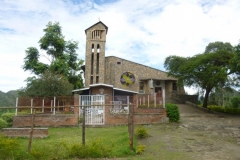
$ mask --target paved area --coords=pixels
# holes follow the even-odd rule
[[[223,116],[220,114],[214,114],[214,113],[207,110],[196,108],[198,107],[194,107],[186,104],[177,104],[177,105],[179,109],[180,115],[181,117],[185,117],[190,116],[190,117],[199,116]]]

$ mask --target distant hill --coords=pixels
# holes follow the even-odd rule
[[[16,104],[16,98],[18,95],[18,91],[14,90],[12,91],[8,91],[10,92],[5,93],[1,91],[0,92],[0,107],[4,107],[15,106]]]

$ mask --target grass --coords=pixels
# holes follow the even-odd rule
[[[79,127],[71,127],[67,128],[49,128],[49,137],[42,139],[33,139],[32,144],[32,151],[34,155],[35,155],[40,159],[67,159],[67,150],[64,146],[71,146],[74,144],[82,145],[82,129]],[[111,152],[109,153],[109,157],[124,157],[136,155],[134,151],[130,150],[129,145],[128,130],[128,126],[119,126],[117,127],[95,128],[86,128],[86,145],[90,144],[93,142],[100,141],[103,145],[111,148]],[[26,153],[27,151],[29,139],[25,138],[18,138],[17,141],[21,144],[19,152],[19,156],[24,156],[18,159],[32,159],[27,157]],[[135,146],[137,145],[135,139]]]

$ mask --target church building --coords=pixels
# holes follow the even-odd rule
[[[163,98],[163,102],[164,101],[168,102],[173,94],[180,91],[176,84],[178,79],[172,77],[168,77],[166,72],[147,66],[114,56],[105,57],[106,39],[109,28],[102,22],[100,21],[85,30],[86,38],[86,45],[85,66],[81,67],[84,71],[85,86],[81,89],[77,89],[72,92],[78,93],[81,95],[109,95],[113,97],[122,95],[126,96],[141,95],[151,95],[155,94]]]

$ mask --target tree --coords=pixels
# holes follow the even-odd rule
[[[68,80],[74,87],[74,89],[83,87],[83,84],[81,74],[81,67],[83,64],[83,60],[78,60],[76,51],[78,48],[78,43],[74,41],[65,41],[60,25],[57,21],[56,23],[49,22],[44,30],[44,35],[39,41],[40,48],[45,54],[40,55],[38,49],[34,47],[27,48],[26,52],[26,56],[24,59],[24,63],[23,67],[24,71],[28,70],[38,76],[42,74],[46,71],[54,72],[54,74],[59,74],[65,76]],[[48,59],[49,63],[50,64],[46,64],[39,61],[39,56],[43,56]]]
[[[55,74],[49,71],[46,71],[37,78],[34,76],[35,77],[30,77],[26,80],[27,84],[27,86],[26,87],[19,90],[19,94],[20,96],[37,97],[46,97],[55,96],[70,95],[72,94],[71,91],[73,89],[73,85],[67,81],[66,77],[65,77],[58,74]]]
[[[188,57],[170,56],[166,58],[164,65],[168,72],[168,75],[177,77],[179,79],[179,83],[182,83],[187,86],[193,86],[202,88],[205,92],[203,104],[203,107],[207,107],[209,94],[213,88],[216,88],[226,86],[229,76],[234,73],[231,66],[232,66],[231,61],[235,55],[234,53],[234,49],[230,43],[214,42],[209,44],[206,48],[204,54],[198,54],[192,57]]]

